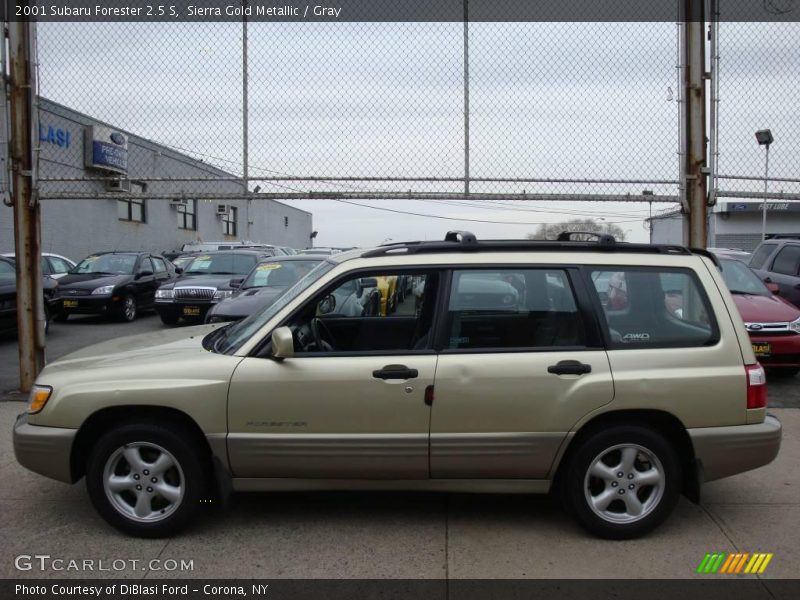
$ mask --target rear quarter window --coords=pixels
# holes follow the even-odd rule
[[[713,345],[719,340],[719,330],[708,298],[697,277],[691,270],[648,267],[600,267],[591,269],[589,273],[597,301],[601,308],[610,349],[623,349],[674,347],[695,347]]]

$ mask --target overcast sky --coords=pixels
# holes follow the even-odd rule
[[[254,23],[248,27],[250,174],[317,176],[462,177],[464,172],[463,25],[459,23]],[[474,23],[470,25],[470,171],[473,177],[678,180],[677,30],[675,23]],[[136,134],[178,148],[239,175],[242,164],[242,28],[240,24],[75,24],[40,24],[39,33],[41,94]],[[380,201],[380,191],[420,190],[461,191],[463,183],[305,182],[253,182],[266,191],[305,190],[375,191],[376,200],[346,203],[330,201],[294,201],[290,204],[313,212],[318,245],[370,245],[389,239],[438,239],[449,229],[469,229],[484,237],[519,237],[534,231],[539,223],[588,216],[619,224],[633,242],[649,239],[641,220],[650,213],[648,204],[418,201]],[[774,176],[797,177],[800,127],[796,96],[800,81],[800,28],[797,23],[777,24],[722,24],[720,52],[723,61],[721,163],[723,172],[760,176],[763,157],[752,138],[756,128],[771,126],[776,136],[771,163]],[[638,184],[592,185],[573,183],[473,183],[472,192],[587,193],[641,194],[643,188],[675,196],[675,185]]]

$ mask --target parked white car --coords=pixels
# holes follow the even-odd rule
[[[72,269],[76,266],[76,263],[70,259],[61,255],[43,252],[42,255],[42,271],[43,275],[47,275],[55,279],[58,279],[64,276]],[[14,252],[4,252],[0,256],[16,259]]]

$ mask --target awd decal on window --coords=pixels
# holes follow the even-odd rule
[[[650,340],[650,334],[645,332],[640,333],[628,333],[623,336],[622,340],[626,342],[646,342]]]

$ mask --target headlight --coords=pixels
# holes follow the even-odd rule
[[[160,289],[156,291],[155,296],[156,299],[174,299],[174,289]]]
[[[34,414],[40,412],[44,407],[52,392],[52,387],[39,385],[34,385],[29,395],[28,414]]]
[[[109,295],[113,293],[114,286],[110,285],[108,286],[104,286],[97,288],[92,291],[92,295]]]
[[[216,290],[213,296],[214,301],[215,300],[220,300],[224,299],[229,298],[232,296],[233,292],[232,290]]]
[[[788,329],[796,333],[800,333],[800,318],[799,318],[794,321],[789,323],[788,325]]]

